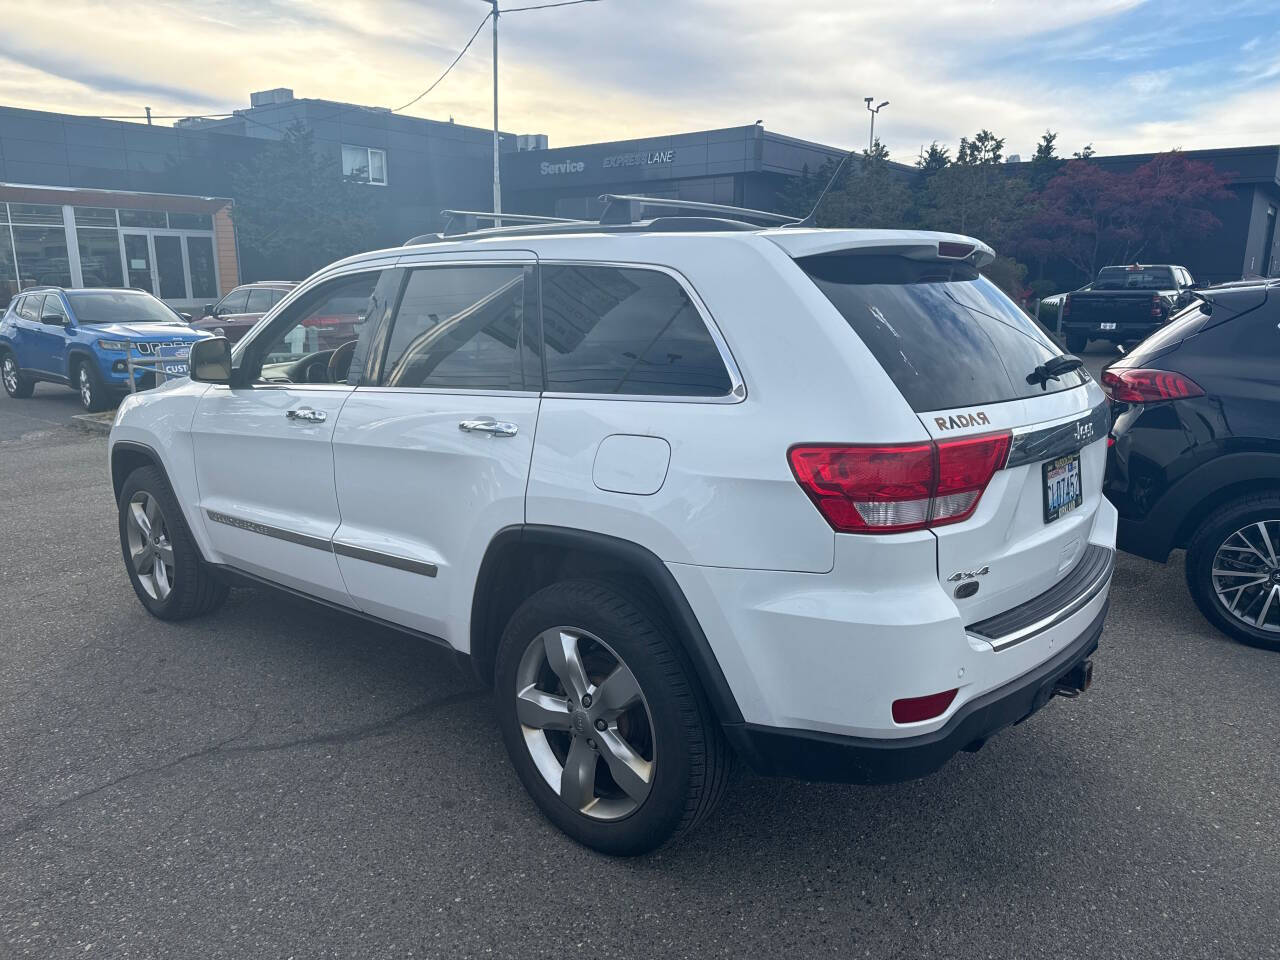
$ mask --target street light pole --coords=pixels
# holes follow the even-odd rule
[[[498,214],[502,213],[500,174],[498,83],[498,27],[499,11],[498,0],[489,0],[492,7],[492,59],[493,81],[493,213]],[[501,226],[501,219],[495,220],[495,226]]]
[[[889,105],[889,101],[884,101],[874,108],[871,105],[873,98],[869,96],[864,98],[867,110],[871,113],[869,141],[868,144],[868,155],[870,155],[874,148],[874,127],[876,116],[881,109]]]

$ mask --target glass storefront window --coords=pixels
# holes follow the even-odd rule
[[[8,221],[7,203],[0,202],[0,223],[7,223]]]
[[[100,227],[113,227],[117,225],[115,208],[74,207],[74,219],[77,226]]]
[[[13,223],[62,225],[63,221],[62,207],[57,205],[9,203],[10,213]]]
[[[217,289],[212,238],[206,237],[188,237],[187,242],[190,271],[190,279],[193,298],[204,300],[212,300],[217,298]]]
[[[54,285],[68,287],[72,285],[65,229],[61,227],[56,228],[20,226],[13,226],[13,232],[18,272],[23,288],[38,285]],[[61,217],[61,208],[53,207],[58,210]]]
[[[167,228],[166,214],[162,211],[156,211],[125,209],[119,209],[120,226],[128,227]]]
[[[0,311],[18,289],[17,281],[8,224],[0,227]],[[5,205],[0,202],[0,213]]]
[[[197,213],[186,213],[170,212],[168,216],[170,229],[185,229],[213,231],[213,219],[211,214]]]
[[[83,282],[85,287],[125,287],[121,263],[119,233],[114,229],[98,229],[81,227],[76,230]]]
[[[182,242],[179,236],[153,236],[158,281],[160,299],[184,299],[187,295],[186,272],[182,248]]]

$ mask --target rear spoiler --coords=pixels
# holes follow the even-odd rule
[[[994,251],[983,242],[962,235],[916,231],[803,229],[792,229],[769,231],[763,234],[793,258],[837,254],[860,255],[891,255],[915,260],[949,262],[963,261],[980,268],[991,263],[995,257]]]

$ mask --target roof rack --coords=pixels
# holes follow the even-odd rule
[[[502,222],[509,222],[514,225],[578,223],[583,222],[562,218],[532,215],[446,209],[441,212],[441,216],[448,218],[443,232],[444,236],[454,236],[477,231],[480,220],[496,224]]]
[[[532,235],[558,235],[588,233],[751,231],[766,226],[800,224],[800,219],[774,213],[727,205],[641,196],[607,194],[599,198],[606,208],[599,221],[480,211],[444,210],[440,214],[448,219],[443,232],[416,236],[405,241],[404,246],[438,243],[469,237],[512,237]],[[645,209],[687,211],[691,213],[642,219],[641,214]],[[503,222],[502,226],[478,228],[480,222]]]
[[[631,224],[640,221],[642,212],[647,209],[691,210],[705,213],[726,215],[737,221],[767,225],[783,225],[801,222],[797,218],[776,213],[735,206],[695,201],[627,195],[603,194],[599,200],[606,205],[599,221],[601,225],[612,224]]]

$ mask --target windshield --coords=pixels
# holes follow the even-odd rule
[[[73,291],[66,294],[70,301],[78,323],[92,325],[118,323],[155,323],[182,324],[181,320],[176,313],[160,301],[146,293],[134,291]]]
[[[829,299],[883,367],[913,409],[922,412],[1022,398],[1072,388],[1085,382],[1085,376],[1075,370],[1041,386],[1026,379],[1038,366],[1061,353],[1020,309],[993,284],[968,264],[922,262],[894,256],[828,255],[800,259],[798,263]]]
[[[1101,270],[1096,281],[1093,285],[1093,290],[1117,290],[1122,289],[1145,290],[1165,290],[1177,287],[1170,267],[1155,266],[1137,267],[1130,267],[1106,267]]]

